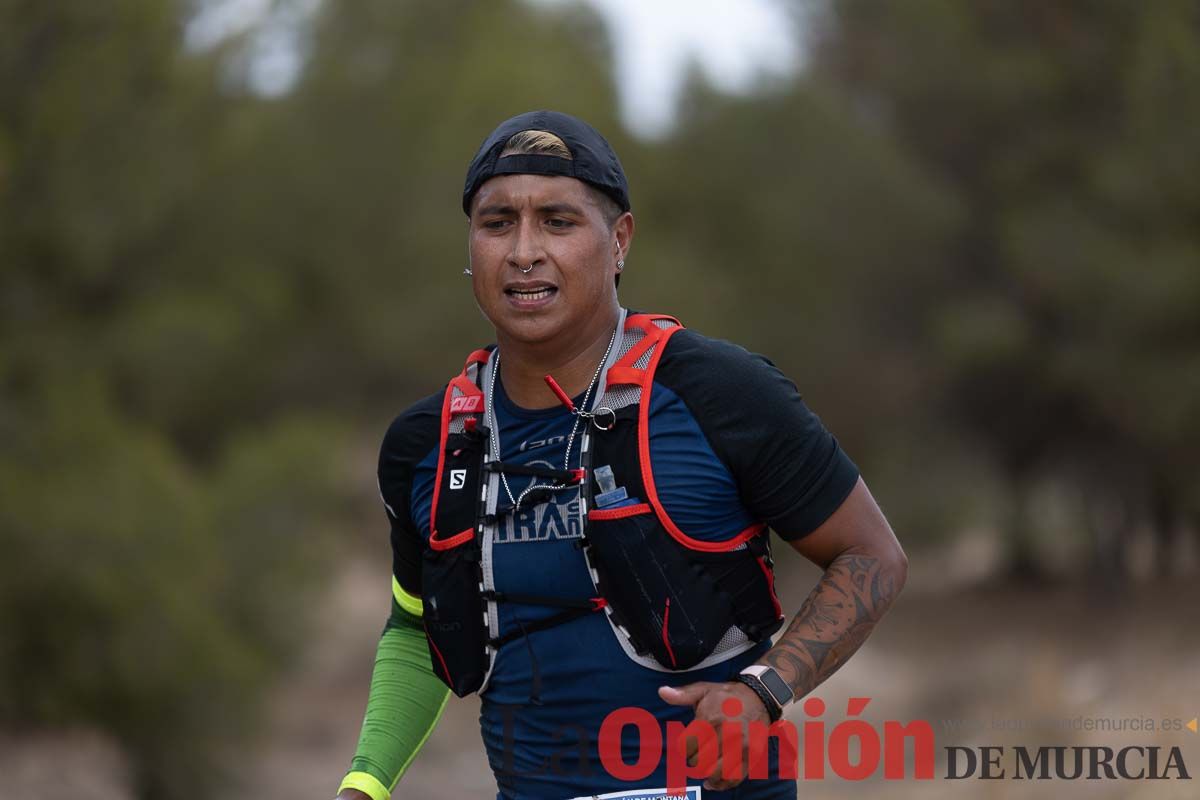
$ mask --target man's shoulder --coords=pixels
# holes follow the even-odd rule
[[[682,328],[669,337],[655,373],[655,381],[681,394],[696,395],[695,400],[735,399],[752,397],[757,392],[770,387],[795,389],[794,385],[779,371],[771,360],[740,345],[725,339],[708,336],[690,328]]]
[[[436,443],[439,437],[441,411],[445,387],[436,392],[420,399],[409,406],[394,418],[385,433],[381,449],[381,465],[384,461],[395,459],[412,462],[419,461]]]
[[[692,328],[682,327],[671,336],[662,357],[662,362],[678,362],[687,363],[693,361],[715,362],[720,366],[728,366],[737,367],[749,361],[759,360],[770,362],[763,356],[752,352],[737,343],[721,338],[706,335]]]

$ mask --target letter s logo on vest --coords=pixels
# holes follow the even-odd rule
[[[449,488],[453,490],[462,489],[465,484],[467,470],[463,469],[452,469],[450,472],[450,483]]]
[[[464,413],[474,413],[480,411],[482,406],[482,397],[478,395],[456,397],[451,399],[450,410],[451,414]]]

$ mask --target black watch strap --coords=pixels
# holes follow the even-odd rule
[[[733,676],[735,680],[749,687],[759,698],[765,706],[771,722],[775,722],[779,720],[782,714],[782,707],[775,699],[762,681],[753,675],[743,673]]]

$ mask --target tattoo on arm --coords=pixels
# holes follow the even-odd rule
[[[861,645],[898,593],[896,576],[874,556],[846,552],[831,563],[782,637],[761,661],[774,668],[792,688],[796,698],[804,696],[836,671]]]

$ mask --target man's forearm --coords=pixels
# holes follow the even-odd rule
[[[796,698],[803,697],[831,675],[860,647],[901,590],[907,574],[907,564],[902,554],[883,556],[875,552],[850,550],[833,559],[780,640],[761,658],[760,663],[773,667],[791,687]]]
[[[433,730],[450,693],[433,672],[420,620],[400,606],[401,594],[393,600],[391,617],[379,644],[366,712],[359,743],[349,771],[339,788],[339,797],[356,799],[363,795],[375,800],[385,800]]]

